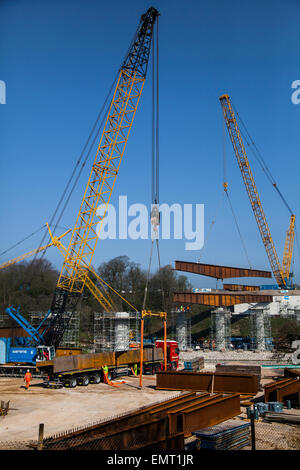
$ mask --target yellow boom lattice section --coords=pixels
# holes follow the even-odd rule
[[[101,228],[119,169],[143,87],[145,79],[133,71],[121,69],[113,97],[88,182],[68,248],[64,263],[58,280],[57,287],[73,293],[82,293],[87,277],[87,270],[82,271],[80,267],[83,261],[85,266],[90,266],[98,238],[96,230]],[[95,217],[99,205],[104,207],[102,217]]]
[[[291,263],[292,261],[293,249],[295,233],[295,215],[292,214],[290,220],[290,225],[288,230],[286,234],[286,237],[284,251],[282,269],[283,267],[283,274],[286,279],[288,279],[290,275]]]

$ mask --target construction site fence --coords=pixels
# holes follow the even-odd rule
[[[116,425],[114,430],[101,431],[101,426],[97,430],[97,424],[71,430],[47,438],[41,437],[35,441],[0,441],[0,450],[45,450],[50,451],[69,450],[120,451],[127,450],[137,454],[141,451],[155,452],[162,451],[188,451],[192,453],[204,451],[201,447],[201,441],[193,433],[195,426],[190,429],[185,428],[185,432],[170,433],[170,424],[168,417],[162,416],[143,423],[139,423],[129,430],[121,429]],[[300,429],[299,425],[292,426],[286,425],[283,428],[281,423],[273,422],[265,422],[263,418],[255,419],[238,416],[235,418],[237,425],[249,423],[249,435],[241,446],[231,450],[300,450]]]

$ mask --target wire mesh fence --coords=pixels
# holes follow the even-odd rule
[[[254,446],[254,450],[300,450],[300,428],[299,424],[286,424],[275,422],[266,422],[262,416],[259,420],[254,420],[254,437],[252,432],[252,437],[254,442],[251,445],[250,450]]]
[[[0,441],[0,451],[7,450],[13,451],[18,450],[32,450],[37,448],[38,442],[33,440],[27,441],[9,440],[11,441]]]
[[[203,446],[203,437],[199,438],[194,434],[187,438],[183,432],[171,434],[168,429],[168,422],[164,417],[148,423],[142,426],[138,425],[129,431],[117,429],[106,433],[102,430],[92,430],[88,432],[76,431],[66,436],[46,438],[41,440],[19,441],[0,441],[0,450],[52,450],[56,451],[63,450],[105,450],[152,451],[175,451],[188,450],[192,452],[202,452],[208,446]],[[289,425],[278,423],[267,423],[260,419],[254,421],[254,436],[249,419],[242,420],[236,419],[237,426],[248,424],[248,428],[242,429],[243,433],[229,440],[226,435],[221,437],[221,447],[211,445],[210,449],[223,450],[258,450],[300,450],[300,425]]]

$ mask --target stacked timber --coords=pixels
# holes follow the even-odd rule
[[[288,424],[294,424],[299,425],[300,423],[300,415],[293,415],[293,414],[278,412],[280,413],[272,412],[266,412],[264,416],[264,421],[269,422],[276,422]]]
[[[250,423],[237,424],[237,420],[228,420],[223,423],[193,432],[197,439],[196,447],[199,449],[214,450],[235,450],[240,449],[250,444]]]
[[[184,361],[184,370],[187,371],[199,371],[199,370],[204,368],[204,357],[199,357],[201,358],[196,358],[186,361]]]

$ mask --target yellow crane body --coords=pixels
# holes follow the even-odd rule
[[[271,267],[274,276],[277,282],[280,287],[286,287],[286,280],[284,272],[279,260],[271,234],[258,193],[252,172],[245,149],[237,121],[228,95],[224,94],[219,98],[222,108],[224,118],[227,128],[234,150],[244,182],[260,233]]]

